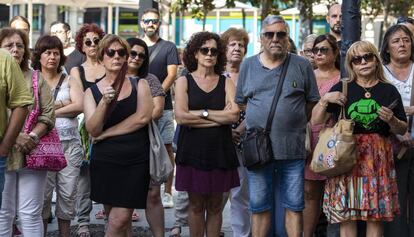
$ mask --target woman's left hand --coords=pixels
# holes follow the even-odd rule
[[[14,146],[18,149],[17,150],[23,153],[27,154],[35,148],[37,144],[36,143],[29,135],[24,133],[20,133],[16,140],[16,145]]]
[[[388,123],[390,123],[394,117],[394,114],[392,110],[384,106],[381,106],[380,110],[378,110],[379,118],[385,122]]]

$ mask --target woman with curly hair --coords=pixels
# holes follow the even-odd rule
[[[175,111],[177,123],[181,125],[177,146],[176,163],[176,191],[187,191],[189,196],[189,218],[190,236],[219,236],[222,222],[222,211],[223,193],[227,192],[232,188],[239,186],[239,179],[237,169],[239,164],[232,138],[231,125],[238,120],[239,108],[234,102],[235,88],[233,81],[228,79],[222,74],[226,63],[226,47],[222,42],[218,34],[207,32],[201,32],[193,35],[185,48],[183,61],[190,73],[177,79],[176,84],[176,96]]]
[[[76,78],[82,83],[83,92],[105,76],[105,70],[102,64],[98,61],[98,57],[97,53],[98,49],[98,44],[105,34],[102,29],[95,24],[84,24],[78,32],[75,39],[76,41],[76,46],[77,50],[86,56],[86,61],[77,67],[72,68],[70,72],[71,77]],[[92,208],[92,203],[89,197],[90,193],[89,160],[89,137],[84,125],[84,120],[82,119],[80,132],[85,153],[83,164],[81,168],[78,186],[78,212],[77,217],[79,225],[77,234],[81,237],[89,237],[90,235],[89,229],[90,215]]]

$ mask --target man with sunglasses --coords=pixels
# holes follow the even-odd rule
[[[302,212],[304,208],[304,170],[306,154],[305,149],[305,127],[313,107],[319,99],[319,95],[312,66],[308,60],[290,53],[290,60],[287,66],[286,76],[281,79],[281,72],[285,61],[288,57],[289,40],[288,33],[288,24],[281,16],[269,15],[264,19],[260,38],[263,52],[246,59],[242,64],[237,85],[236,103],[242,106],[247,106],[245,119],[247,130],[254,128],[265,128],[272,101],[279,83],[283,83],[275,114],[273,118],[269,135],[272,142],[272,147],[274,158],[272,162],[256,169],[248,171],[249,192],[250,198],[249,204],[252,215],[252,236],[266,236],[270,230],[272,215],[275,203],[275,193],[280,193],[281,204],[285,210],[285,226],[288,236],[302,236],[303,228]],[[272,237],[275,230],[273,226]]]
[[[76,67],[82,64],[85,60],[86,59],[84,55],[73,46],[71,44],[72,35],[71,28],[69,24],[65,22],[56,21],[51,23],[50,28],[50,35],[55,36],[59,38],[63,45],[64,51],[65,56],[67,57],[66,61],[64,65],[64,72],[68,75],[73,67]]]
[[[145,34],[143,39],[148,46],[149,50],[149,72],[157,76],[161,83],[163,88],[166,93],[165,103],[163,115],[158,121],[158,126],[172,163],[174,164],[174,156],[172,147],[172,143],[174,134],[174,126],[172,100],[170,89],[176,79],[178,64],[179,66],[179,59],[177,49],[174,43],[161,39],[159,35],[159,31],[161,23],[158,10],[151,8],[144,11],[140,24],[143,29]],[[164,208],[172,208],[174,205],[171,191],[174,171],[172,173],[165,185],[163,201]]]

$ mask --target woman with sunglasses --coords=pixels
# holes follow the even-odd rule
[[[382,221],[392,221],[395,216],[399,214],[398,194],[391,143],[389,138],[390,134],[404,134],[407,128],[405,112],[400,95],[395,87],[386,80],[378,52],[374,45],[367,41],[358,41],[351,46],[346,55],[346,68],[349,73],[348,92],[346,98],[342,92],[342,81],[333,86],[331,90],[322,97],[318,104],[313,108],[311,124],[323,124],[333,115],[336,120],[341,112],[341,106],[345,106],[345,115],[347,119],[352,119],[355,123],[354,131],[357,153],[357,162],[351,171],[338,176],[327,178],[323,201],[323,210],[330,223],[340,223],[340,236],[352,237],[357,235],[356,221],[361,220],[367,223],[366,236],[379,237],[383,235]]]
[[[312,51],[314,62],[317,69],[314,71],[320,96],[324,96],[332,87],[334,85],[339,82],[340,77],[339,64],[339,51],[335,37],[329,34],[317,36],[314,41]],[[310,163],[312,158],[312,154],[308,154],[307,162],[305,168],[305,187],[305,208],[303,213],[304,217],[304,237],[312,237],[319,220],[321,209],[321,204],[324,185],[326,177],[315,173],[310,170]],[[321,124],[311,124],[311,131],[310,136],[311,146],[311,150],[315,149],[319,134],[322,128],[333,125],[333,121],[331,119]]]
[[[85,91],[84,108],[87,130],[94,139],[90,166],[91,188],[91,200],[104,204],[106,214],[108,218],[108,225],[106,236],[126,236],[130,234],[131,217],[134,209],[145,209],[150,179],[149,170],[149,137],[147,125],[151,119],[153,106],[150,89],[146,80],[126,77],[129,46],[125,40],[118,36],[110,34],[101,39],[98,50],[98,59],[105,68],[105,77]]]
[[[36,43],[32,59],[32,68],[40,71],[41,76],[47,83],[52,90],[52,94],[56,95],[54,99],[54,104],[56,119],[55,125],[61,141],[67,162],[67,166],[59,172],[48,172],[44,199],[43,212],[44,231],[47,232],[47,226],[51,211],[51,202],[53,190],[56,188],[57,201],[55,210],[58,221],[60,236],[68,237],[70,234],[70,222],[75,216],[76,187],[83,155],[83,149],[81,145],[78,129],[78,122],[76,116],[82,112],[82,106],[83,96],[79,81],[75,78],[70,78],[62,72],[61,67],[65,62],[66,58],[63,52],[63,46],[60,40],[55,36],[46,35],[40,38]]]
[[[414,52],[413,37],[410,30],[404,25],[394,25],[387,30],[385,34],[381,50],[381,54],[385,76],[392,84],[396,86],[402,97],[403,103],[405,107],[405,112],[409,119],[408,130],[403,136],[395,136],[393,140],[396,172],[398,187],[399,199],[401,211],[401,215],[395,218],[393,222],[386,223],[384,227],[384,236],[414,236],[414,156],[414,152],[413,147],[414,143],[413,136],[412,121],[414,113],[414,108],[412,100],[414,73]]]
[[[235,88],[233,81],[228,79],[222,74],[225,68],[226,56],[226,47],[217,34],[208,32],[201,32],[193,35],[188,42],[184,52],[184,63],[190,73],[177,79],[176,84],[176,102],[175,111],[177,123],[181,126],[177,145],[176,164],[176,191],[188,191],[189,199],[188,221],[190,229],[190,236],[198,237],[205,236],[219,236],[222,222],[222,213],[223,193],[227,192],[232,188],[239,186],[239,179],[237,169],[239,164],[232,138],[231,125],[238,120],[239,108],[234,102]]]
[[[37,123],[34,126],[33,130],[28,134],[21,132],[18,137],[9,157],[5,177],[5,184],[2,197],[3,199],[0,214],[0,236],[12,236],[13,228],[13,222],[18,214],[20,223],[20,230],[24,236],[43,237],[44,234],[42,216],[42,209],[47,171],[32,170],[24,168],[25,159],[25,155],[36,148],[40,138],[47,134],[54,127],[55,119],[53,105],[53,101],[49,87],[42,77],[38,77],[38,91],[40,111]],[[29,62],[30,54],[28,38],[24,31],[10,28],[3,28],[0,32],[0,46],[11,54],[19,64],[21,69],[24,74],[28,87],[33,93],[32,81],[32,77],[35,72],[29,68]]]
[[[165,100],[165,93],[158,78],[155,75],[148,73],[149,67],[148,48],[146,44],[143,40],[136,38],[130,38],[126,40],[131,48],[130,55],[128,59],[128,72],[127,76],[134,77],[145,78],[149,85],[151,92],[154,108],[153,106],[152,119],[157,120],[162,116]],[[164,208],[161,201],[160,190],[160,184],[151,180],[149,188],[147,200],[146,217],[152,232],[155,237],[160,237],[164,236]],[[138,218],[138,213],[134,212],[132,218]]]
[[[82,84],[83,92],[97,81],[103,78],[105,70],[103,66],[98,60],[97,53],[99,41],[102,39],[105,34],[102,29],[95,24],[84,24],[79,30],[75,38],[77,50],[86,56],[86,61],[77,67],[72,68],[70,73],[71,77],[78,79]],[[89,161],[90,156],[89,151],[89,136],[84,125],[84,120],[82,115],[80,133],[85,153],[80,173],[77,192],[78,202],[77,218],[78,222],[78,228],[77,235],[80,237],[89,237],[90,235],[89,227],[90,219],[90,213],[92,209],[92,203],[89,197],[90,193]]]

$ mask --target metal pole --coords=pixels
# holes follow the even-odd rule
[[[113,31],[113,8],[112,4],[109,4],[108,7],[108,14],[107,16],[108,20],[107,18],[108,23],[107,25],[108,27],[107,32],[108,34],[112,34],[113,33],[112,29]]]
[[[119,33],[119,6],[116,6],[115,13],[115,34],[118,35]]]
[[[32,0],[29,0],[28,5],[28,20],[31,27],[30,26],[29,37],[29,42],[30,48],[32,48],[33,32],[33,4]]]
[[[341,39],[341,48],[340,52],[341,56],[341,77],[343,78],[348,76],[345,67],[345,59],[346,53],[350,46],[355,42],[360,40],[361,32],[361,21],[360,4],[360,0],[344,0],[342,4],[342,16]]]

